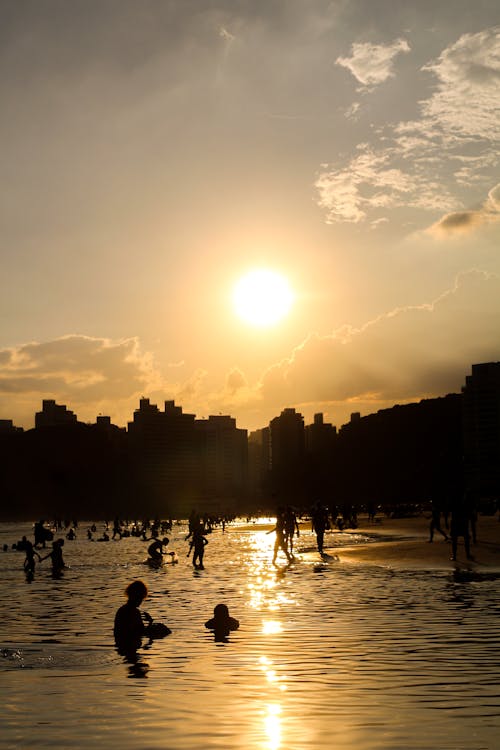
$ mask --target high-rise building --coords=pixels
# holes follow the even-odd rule
[[[282,503],[292,499],[296,501],[302,498],[304,491],[305,467],[304,463],[305,451],[305,433],[303,416],[292,408],[286,408],[270,422],[270,459],[272,490],[277,495],[278,501]]]
[[[35,428],[50,427],[62,425],[75,424],[77,423],[77,416],[64,405],[58,405],[55,400],[48,399],[42,401],[42,411],[35,414]]]
[[[184,414],[181,407],[175,405],[174,401],[165,401],[164,412],[146,398],[142,398],[139,407],[134,413],[133,421],[128,423],[131,457],[134,468],[138,490],[143,493],[154,503],[156,512],[167,512],[188,511],[198,499],[201,487],[201,449],[199,432],[195,430],[195,416],[191,414]]]
[[[472,365],[472,374],[467,376],[465,385],[462,389],[463,399],[463,432],[465,489],[474,495],[477,500],[489,498],[500,498],[500,361]]]
[[[195,427],[201,438],[202,471],[203,479],[202,489],[205,500],[210,505],[217,509],[224,509],[230,506],[235,510],[240,500],[245,498],[248,472],[248,459],[247,430],[236,428],[236,420],[230,416],[218,415],[211,416],[207,419],[196,420]]]

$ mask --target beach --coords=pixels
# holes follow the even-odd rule
[[[174,524],[168,547],[178,553],[179,564],[153,569],[145,563],[147,544],[133,537],[100,544],[87,540],[83,523],[77,531],[77,539],[64,542],[65,570],[54,579],[47,562],[39,563],[30,582],[22,572],[23,554],[10,549],[0,555],[5,606],[0,611],[0,699],[2,703],[1,749],[36,748],[98,750],[240,750],[491,750],[495,749],[500,731],[498,687],[500,664],[500,574],[497,518],[480,517],[473,561],[466,561],[460,544],[457,562],[450,561],[450,544],[437,540],[427,543],[429,518],[383,519],[370,525],[361,517],[358,529],[326,532],[324,555],[318,553],[309,522],[304,521],[295,544],[295,559],[290,565],[281,553],[273,566],[273,519],[241,520],[209,534],[203,570],[194,570],[188,557],[187,524]],[[150,592],[142,607],[173,631],[166,639],[143,643],[134,662],[118,654],[113,639],[113,620],[128,583],[143,579]],[[241,625],[222,643],[204,625],[220,602]],[[0,540],[4,545],[32,532],[31,524],[0,524]]]
[[[445,542],[442,536],[435,532],[433,542],[429,543],[429,533],[430,517],[423,515],[406,518],[394,518],[383,517],[374,523],[368,523],[363,516],[357,529],[344,531],[345,538],[341,547],[334,549],[342,562],[353,564],[367,564],[385,566],[402,569],[429,568],[444,570],[452,570],[458,567],[465,567],[479,571],[500,570],[500,525],[497,516],[479,516],[477,524],[477,544],[471,544],[471,554],[474,560],[468,560],[465,555],[463,539],[459,538],[456,562],[451,560],[451,542]],[[373,536],[374,541],[357,543],[356,539],[359,534]],[[354,535],[353,543],[349,545],[349,535]],[[446,530],[443,522],[441,527]]]

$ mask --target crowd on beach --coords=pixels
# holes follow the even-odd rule
[[[340,531],[358,528],[358,517],[356,508],[350,504],[328,506],[318,500],[308,509],[299,513],[292,505],[281,505],[277,506],[275,526],[266,533],[275,533],[272,561],[273,566],[277,564],[278,557],[284,556],[288,564],[294,561],[294,539],[300,536],[299,520],[309,519],[314,534],[318,553],[324,554],[325,531],[332,529]],[[148,543],[148,556],[146,562],[154,568],[168,563],[178,563],[179,559],[177,553],[169,548],[170,540],[167,534],[172,532],[174,522],[172,518],[136,521],[123,520],[117,515],[112,522],[105,521],[99,536],[97,524],[93,523],[83,531],[88,541],[103,542],[118,541],[131,536]],[[41,518],[33,526],[34,542],[25,537],[11,546],[15,549],[25,552],[24,569],[27,576],[32,579],[36,564],[50,558],[53,576],[60,576],[64,569],[63,548],[66,540],[73,541],[80,532],[78,521],[56,519],[50,526]],[[430,505],[429,543],[433,543],[435,534],[439,534],[445,541],[451,542],[451,560],[456,560],[458,541],[462,537],[467,559],[472,560],[471,545],[476,543],[476,531],[477,511],[473,502],[456,503],[451,510],[445,505],[433,501]],[[191,557],[194,570],[204,570],[204,557],[209,535],[218,527],[224,533],[227,525],[234,521],[235,516],[228,514],[200,514],[193,508],[188,519],[188,532],[184,540],[190,544],[185,557]],[[381,519],[376,517],[381,508],[373,502],[368,502],[364,508],[369,525],[379,523]],[[49,552],[41,556],[38,550],[45,549],[49,542],[51,547]]]

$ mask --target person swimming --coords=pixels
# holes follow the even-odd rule
[[[214,637],[215,641],[225,641],[231,631],[236,631],[239,627],[239,621],[229,615],[229,611],[227,605],[220,603],[214,607],[214,616],[204,624],[206,628],[214,631]]]

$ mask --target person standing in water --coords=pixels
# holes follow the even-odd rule
[[[277,556],[280,549],[283,551],[286,556],[289,563],[293,562],[293,556],[289,553],[288,544],[285,531],[285,518],[282,506],[278,507],[276,517],[276,524],[274,528],[267,532],[268,534],[274,532],[276,533],[273,555],[272,564],[276,563]]]
[[[40,562],[50,557],[52,564],[52,572],[53,576],[61,576],[62,570],[66,567],[64,561],[62,552],[62,548],[64,544],[64,539],[58,539],[52,542],[52,549],[50,553],[44,557],[40,559]]]
[[[204,529],[202,524],[199,524],[197,528],[193,530],[189,550],[186,556],[189,557],[193,549],[194,551],[192,561],[193,565],[196,570],[203,570],[204,568],[203,563],[204,549],[208,542],[204,534]]]
[[[318,552],[323,555],[324,535],[326,529],[330,528],[327,509],[318,501],[317,501],[311,510],[311,523],[312,529],[316,535]]]
[[[35,555],[37,556],[39,561],[41,561],[40,555],[35,551],[33,543],[23,536],[22,540],[23,546],[26,556],[23,566],[24,566],[24,570],[27,575],[33,576],[35,571]]]

